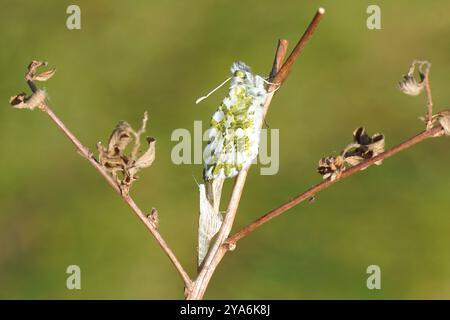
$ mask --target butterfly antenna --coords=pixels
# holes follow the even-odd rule
[[[278,83],[271,82],[263,78],[262,77],[263,82],[267,83],[265,84],[280,86],[280,84]]]
[[[209,97],[212,94],[228,82],[231,78],[230,76],[228,79],[227,79],[223,82],[217,87],[208,93],[208,94],[197,99],[195,103],[198,104],[202,101]]]

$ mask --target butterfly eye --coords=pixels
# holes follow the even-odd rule
[[[246,75],[244,71],[240,70],[237,70],[234,75],[236,77],[240,78],[245,79]]]

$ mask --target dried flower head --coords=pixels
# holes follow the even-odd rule
[[[348,167],[352,167],[357,165],[378,155],[384,151],[385,145],[385,140],[384,135],[378,133],[370,136],[366,133],[364,127],[359,127],[353,133],[353,142],[348,145],[341,153],[340,155],[335,157],[333,156],[322,158],[319,162],[318,172],[322,175],[324,179],[331,178],[332,181],[340,177],[343,171]],[[380,165],[382,161],[378,161],[374,164]]]
[[[25,75],[25,80],[38,81],[46,81],[48,80],[55,74],[56,70],[55,68],[49,70],[39,74],[37,74],[37,69],[42,66],[47,66],[48,64],[47,62],[43,61],[33,60],[29,65],[27,71]]]
[[[444,130],[445,135],[450,135],[450,110],[446,110],[446,111],[439,112],[436,116],[437,116],[437,119]]]
[[[332,181],[340,177],[343,171],[345,170],[344,159],[342,156],[332,157],[334,156],[328,156],[330,157],[325,157],[319,160],[318,173],[322,175],[324,180],[325,179],[330,178],[331,180]]]
[[[17,95],[11,97],[9,101],[12,106],[17,109],[26,109],[33,110],[36,108],[43,109],[45,104],[44,104],[46,97],[47,99],[47,95],[46,91],[38,89],[36,92],[34,92],[31,96],[27,96],[25,93],[21,93]]]
[[[33,110],[36,108],[43,110],[45,109],[45,99],[47,98],[47,94],[45,90],[37,89],[34,84],[29,84],[34,87],[32,95],[28,96],[24,93],[19,94],[11,97],[9,101],[12,106],[17,109],[26,109]],[[46,81],[52,77],[55,73],[57,69],[51,69],[42,73],[38,74],[36,73],[38,68],[42,66],[46,66],[48,62],[33,60],[29,65],[26,72],[25,76],[25,80],[33,83],[33,81]]]
[[[419,61],[415,60],[411,65],[409,70],[407,74],[403,76],[403,78],[398,84],[399,89],[404,93],[412,96],[416,96],[420,94],[424,87],[424,80],[429,71],[431,64],[427,61]],[[414,75],[416,68],[420,79],[416,79]]]
[[[151,166],[155,158],[155,149],[156,139],[151,137],[147,137],[148,147],[147,151],[139,155],[140,141],[141,134],[145,132],[146,123],[148,119],[147,112],[145,112],[141,129],[136,132],[126,121],[121,121],[117,124],[110,137],[107,147],[103,146],[100,141],[97,145],[99,155],[99,161],[102,166],[110,172],[118,184],[123,194],[128,194],[130,188],[133,182],[138,178],[137,173],[142,169]],[[134,140],[133,146],[129,154],[125,153],[127,146]]]
[[[359,127],[353,132],[354,142],[351,146],[353,147],[344,151],[344,155],[345,161],[352,165],[352,166],[357,164],[364,160],[372,158],[385,151],[385,138],[383,134],[377,133],[371,136],[368,135],[363,127]],[[380,165],[382,161],[378,161],[374,164]],[[362,159],[359,162],[358,159]]]
[[[449,135],[450,135],[450,109],[449,109],[437,113],[437,114],[433,115],[431,120],[431,124],[430,128],[438,126],[438,125],[442,127],[443,131],[436,136]],[[420,117],[419,119],[425,122],[426,123],[428,122],[426,117]]]

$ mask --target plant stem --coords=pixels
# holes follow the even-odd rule
[[[66,135],[76,148],[79,154],[87,160],[105,179],[108,183],[121,197],[143,223],[157,241],[159,245],[175,267],[182,278],[187,289],[189,290],[192,285],[192,281],[173,252],[167,244],[155,226],[142,211],[130,196],[122,194],[118,185],[108,172],[98,162],[86,146],[83,145],[78,139],[65,125],[56,115],[48,105],[46,102],[41,107],[42,111],[46,113],[62,132]],[[33,81],[27,80],[29,86],[33,93],[37,91],[37,87]]]
[[[271,72],[269,78],[269,80],[271,83],[279,71],[283,64],[283,60],[286,55],[289,43],[288,40],[283,39],[279,39],[281,40],[278,40],[277,48]],[[268,91],[272,91],[270,89],[270,87]]]
[[[304,47],[309,41],[315,31],[321,20],[321,19],[325,12],[324,8],[319,8],[317,11],[310,24],[303,35],[299,40],[295,47],[279,71],[274,78],[272,82],[281,84],[285,81],[289,74],[292,69],[293,64]]]
[[[425,91],[427,99],[427,112],[428,110],[427,117],[427,128],[431,128],[433,120],[432,121],[433,115],[433,104],[431,91],[429,79],[429,68],[427,72],[426,72],[424,81],[425,87]]]
[[[236,179],[226,213],[221,227],[218,233],[216,240],[210,249],[196,280],[193,283],[192,291],[188,294],[187,299],[192,300],[202,299],[212,276],[227,250],[223,246],[231,230],[237,211],[247,176],[247,170],[241,170]],[[271,80],[274,84],[269,85],[268,90],[269,93],[263,108],[264,116],[267,112],[275,92],[273,89],[280,86],[286,79],[293,65],[299,54],[311,37],[325,11],[321,7],[315,15],[312,21],[287,60]],[[286,52],[287,42],[282,40],[278,44],[276,54],[271,73],[280,66]]]
[[[391,149],[382,153],[377,156],[348,169],[341,174],[340,178],[332,181],[329,179],[323,181],[310,188],[301,194],[295,197],[289,201],[267,213],[245,227],[235,234],[229,237],[223,245],[224,249],[233,248],[238,241],[259,227],[285,212],[295,206],[317,194],[319,192],[328,188],[337,182],[354,174],[364,169],[378,161],[385,159],[413,146],[418,143],[440,134],[444,128],[440,127],[436,127],[431,129],[426,130]]]

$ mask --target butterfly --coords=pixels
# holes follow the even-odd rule
[[[252,74],[251,69],[243,62],[239,61],[232,64],[231,69],[232,76],[207,95],[198,99],[197,104],[230,80],[230,86],[228,94],[223,100],[212,117],[208,134],[208,142],[204,150],[204,177],[205,181],[221,178],[231,178],[235,176],[242,170],[246,170],[257,156],[259,147],[260,134],[263,117],[263,109],[268,93],[265,87],[266,80],[261,76]]]

